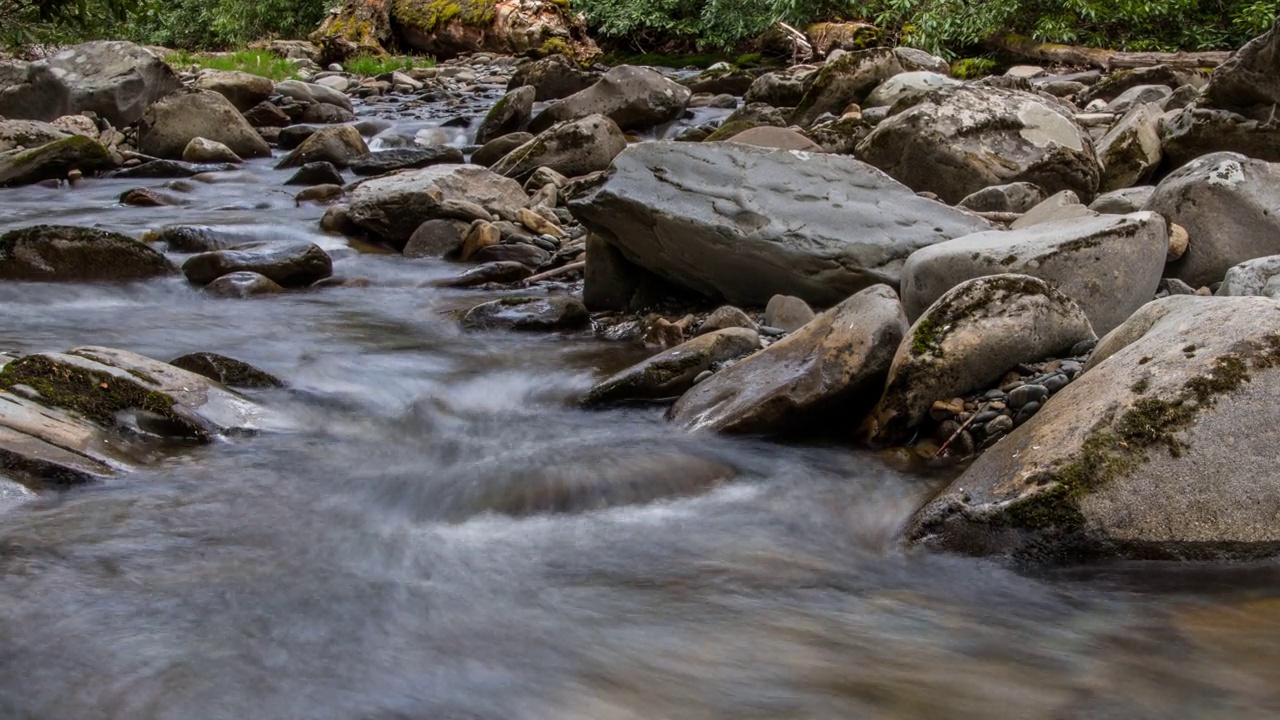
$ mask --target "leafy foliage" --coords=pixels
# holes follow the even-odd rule
[[[218,49],[243,45],[252,40],[270,37],[304,37],[317,28],[328,10],[329,0],[164,0],[149,7],[126,27],[111,28],[119,35],[142,42],[184,49]]]

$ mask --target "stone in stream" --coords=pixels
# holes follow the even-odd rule
[[[488,245],[475,252],[469,259],[473,262],[479,263],[500,262],[508,261],[521,263],[531,269],[536,270],[551,260],[551,253],[534,245],[523,243],[503,243]]]
[[[227,274],[242,271],[256,272],[284,287],[304,287],[332,274],[332,260],[326,252],[313,243],[301,242],[267,243],[248,243],[233,250],[220,250],[197,254],[188,259],[182,266],[183,272],[192,283],[203,286]]]
[[[293,120],[276,105],[265,101],[257,104],[244,113],[245,120],[253,127],[259,129],[266,128],[284,128],[293,124]]]
[[[401,148],[371,152],[350,161],[349,169],[358,176],[374,176],[406,169],[417,169],[440,164],[461,164],[464,158],[462,151],[458,148],[446,146]]]
[[[87,483],[109,476],[129,467],[131,459],[125,452],[125,444],[116,441],[101,427],[57,409],[47,407],[12,392],[2,392],[0,396],[0,464],[6,476],[34,489],[56,489]]]
[[[230,248],[234,245],[254,241],[254,235],[248,232],[240,232],[231,228],[217,228],[213,227],[175,224],[163,226],[157,230],[144,234],[143,241],[149,243],[163,243],[169,252],[186,253],[197,253]]]
[[[890,78],[903,72],[897,57],[890,48],[879,47],[844,54],[829,61],[816,73],[804,82],[804,94],[790,119],[791,124],[807,127],[826,112],[839,116],[850,103],[861,104],[874,89]]]
[[[204,292],[214,297],[227,298],[243,298],[280,293],[286,291],[283,287],[269,278],[256,272],[238,271],[223,275],[214,280],[204,287]]]
[[[114,127],[124,127],[138,120],[148,106],[180,88],[181,82],[170,66],[155,52],[130,42],[120,41],[95,41],[68,47],[45,59],[26,64],[20,76],[0,86],[0,116],[13,119],[29,119],[50,121],[61,116],[89,111],[107,119]]]
[[[287,80],[276,83],[275,88],[276,93],[303,103],[323,103],[337,106],[348,111],[354,110],[351,101],[344,93],[325,86],[298,80]]]
[[[321,129],[313,125],[291,125],[281,129],[277,135],[276,143],[279,148],[283,150],[291,150],[296,148]]]
[[[502,298],[473,307],[463,316],[462,323],[464,328],[475,330],[547,331],[580,329],[590,325],[590,316],[580,301],[568,296],[557,295],[545,297]]]
[[[369,150],[362,137],[356,129],[349,125],[340,125],[322,128],[310,136],[293,150],[276,165],[277,169],[300,167],[311,162],[326,161],[339,168],[346,168],[354,161],[369,154]]]
[[[776,294],[793,295],[817,306],[831,306],[865,287],[880,283],[897,286],[902,262],[911,252],[931,244],[992,228],[988,222],[921,197],[869,165],[844,156],[773,151],[728,143],[706,144],[651,142],[629,147],[618,156],[603,185],[568,203],[575,218],[620,253],[625,262],[645,269],[678,286],[738,305],[761,306]],[[590,266],[584,293],[593,298],[617,293],[596,291]]]
[[[356,121],[356,116],[349,110],[327,103],[314,103],[305,106],[297,119],[301,123],[324,125],[332,125],[344,123],[351,123]]]
[[[322,160],[303,164],[285,183],[285,185],[300,185],[307,186],[327,184],[343,185],[344,179],[340,172],[332,162]]]
[[[1154,297],[1163,273],[1170,235],[1164,219],[1155,213],[1142,212],[1128,215],[1108,215],[1033,225],[1020,230],[984,232],[923,248],[909,256],[902,269],[902,296],[909,318],[918,318],[942,295],[963,282],[980,276],[1013,273],[1044,279],[1079,305],[1096,331],[1105,334]]]
[[[841,422],[852,431],[881,390],[895,350],[908,323],[892,287],[877,285],[857,293],[782,340],[697,384],[670,409],[669,419],[687,429],[742,433],[786,434],[796,432],[817,421]]]
[[[1046,199],[1047,195],[1040,186],[1027,182],[1018,182],[1001,185],[995,185],[981,189],[967,196],[958,202],[956,206],[978,212],[1025,213]]]
[[[138,125],[138,148],[140,152],[164,159],[176,159],[182,157],[183,151],[193,138],[202,137],[224,144],[240,157],[270,157],[271,149],[223,95],[208,91],[174,93],[148,107]]]
[[[616,156],[627,147],[627,140],[621,129],[605,115],[592,115],[579,120],[557,124],[510,152],[490,167],[492,171],[501,175],[522,180],[540,168],[546,167],[568,177],[576,177],[607,169]]]
[[[475,137],[476,144],[483,145],[500,136],[525,130],[531,119],[532,109],[536,94],[536,89],[527,85],[510,91],[496,102],[482,121]]]
[[[760,348],[759,334],[753,329],[734,327],[703,334],[621,371],[594,386],[583,398],[582,403],[588,407],[633,400],[649,400],[678,397],[693,387],[695,378],[720,363],[750,354]]]
[[[596,114],[606,115],[624,130],[642,130],[674,120],[681,116],[691,95],[690,90],[652,69],[625,65],[619,65],[611,69],[590,87],[553,103],[534,118],[529,127],[531,132],[540,133],[558,122],[578,120]]]
[[[528,206],[528,198],[518,182],[473,165],[437,165],[368,180],[360,184],[350,196],[349,217],[359,227],[401,247],[423,221],[436,217],[435,205],[446,200],[465,200],[481,206],[491,212],[513,216],[516,208]]]
[[[505,157],[511,152],[532,140],[535,136],[526,132],[514,132],[491,140],[473,153],[470,160],[473,164],[485,167],[490,167]]]
[[[71,226],[39,225],[10,231],[0,236],[0,280],[16,280],[50,282],[135,281],[173,275],[177,269],[161,253],[130,237],[106,231]]]
[[[593,86],[600,79],[601,74],[580,69],[571,59],[559,54],[554,54],[545,58],[524,64],[517,68],[510,80],[507,88],[509,92],[524,86],[533,87],[535,94],[534,100],[540,102],[558,100],[572,95]]]
[[[122,168],[108,173],[103,177],[115,179],[178,179],[189,178],[206,173],[225,172],[234,171],[240,169],[234,164],[227,163],[215,164],[197,164],[175,160],[154,160],[129,168]]]
[[[185,355],[170,361],[170,365],[195,373],[230,387],[251,388],[278,388],[286,386],[280,379],[245,362],[211,352],[198,352]]]
[[[241,113],[247,113],[260,103],[267,101],[275,91],[274,83],[268,78],[241,71],[205,69],[198,73],[193,83],[193,87],[199,90],[212,91],[222,95]]]
[[[1180,259],[1170,264],[1166,275],[1180,279],[1197,288],[1218,282],[1231,267],[1248,260],[1280,253],[1280,218],[1274,210],[1280,206],[1280,165],[1252,159],[1233,153],[1216,153],[1201,158],[1177,170],[1161,181],[1145,208],[1160,213],[1170,222],[1182,226],[1189,234],[1189,247]]]
[[[502,284],[509,284],[521,281],[533,275],[533,270],[522,263],[511,261],[500,261],[481,264],[454,277],[431,282],[433,286],[459,288],[473,287],[491,283]]]
[[[1280,392],[1280,302],[1263,298],[1176,296],[1152,302],[1099,342],[1085,372],[1027,422],[977,460],[959,479],[916,513],[905,534],[911,544],[978,555],[1009,555],[1029,561],[1077,561],[1100,556],[1144,559],[1239,560],[1275,555],[1280,545],[1280,476],[1273,461],[1280,434],[1274,419]]]
[[[224,144],[203,138],[198,137],[192,139],[183,150],[182,157],[183,162],[200,163],[240,163],[244,161]]]
[[[722,306],[708,315],[699,327],[697,333],[699,335],[731,328],[743,328],[753,330],[758,330],[757,323],[742,310],[732,306]]]
[[[765,325],[789,332],[797,330],[813,320],[815,313],[802,299],[784,295],[777,295],[769,300],[765,312]]]
[[[415,230],[402,251],[404,256],[412,258],[451,256],[460,251],[470,227],[469,223],[455,219],[433,219],[423,223]]]
[[[0,153],[18,149],[29,149],[45,145],[56,140],[64,139],[72,134],[67,128],[41,121],[25,120],[0,120]]]
[[[1101,171],[1090,137],[1076,122],[1073,115],[1051,100],[1028,92],[967,85],[922,94],[906,107],[899,106],[858,145],[857,157],[879,168],[915,190],[933,192],[951,204],[987,186],[1023,181],[1034,183],[1050,193],[1073,189],[1081,198],[1090,199],[1096,194]]]
[[[31,149],[10,151],[0,155],[0,186],[25,185],[47,180],[66,179],[70,170],[78,170],[87,174],[114,165],[109,151],[98,141],[78,135],[72,135]]]
[[[988,387],[1017,364],[1065,355],[1079,342],[1097,338],[1084,314],[1075,302],[1040,279],[1023,275],[1005,274],[976,278],[959,285],[942,296],[912,325],[894,356],[884,393],[862,431],[873,444],[883,445],[903,440],[926,419],[933,402]]]
[[[1188,106],[1171,118],[1165,118],[1162,122],[1161,144],[1165,159],[1164,168],[1177,168],[1205,155],[1222,152],[1236,152],[1249,157],[1271,162],[1280,162],[1280,128],[1265,116],[1263,120],[1253,120],[1229,111]]]
[[[340,185],[334,184],[323,184],[305,188],[294,196],[296,206],[306,202],[312,202],[323,205],[332,203],[342,198],[345,192],[344,188]]]
[[[142,207],[157,207],[182,205],[188,202],[169,193],[162,192],[151,188],[133,188],[122,193],[118,199],[119,204]]]
[[[37,393],[36,402],[72,413],[81,418],[108,427],[121,424],[121,413],[132,413],[137,423],[145,430],[159,435],[207,440],[213,435],[262,429],[267,419],[264,409],[207,378],[134,353],[103,347],[80,347],[64,353],[43,353],[28,355],[6,364],[0,371],[0,387],[12,393],[27,387]]]

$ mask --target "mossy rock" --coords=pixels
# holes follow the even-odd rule
[[[759,126],[758,123],[744,120],[736,120],[724,123],[707,137],[703,142],[718,142],[727,140],[738,134]]]
[[[286,386],[280,379],[247,363],[215,353],[207,352],[199,352],[182,356],[173,360],[169,364],[213,380],[229,387],[250,388],[280,388]]]
[[[90,173],[113,166],[109,150],[97,141],[80,135],[72,135],[35,148],[0,155],[0,185],[24,185],[54,179],[65,179],[72,169]]]
[[[977,554],[1000,554],[1033,561],[1070,562],[1103,557],[1150,559],[1249,559],[1280,554],[1280,529],[1273,520],[1280,511],[1280,474],[1271,462],[1280,433],[1274,421],[1280,390],[1280,303],[1264,298],[1219,298],[1176,296],[1148,304],[1100,342],[1083,375],[1046,404],[1030,421],[992,448],[949,488],[919,511],[906,532],[910,543]]]
[[[0,236],[0,280],[20,280],[54,282],[134,281],[166,276],[176,273],[176,268],[162,254],[140,242],[120,234],[96,229],[71,226],[39,225],[11,231]]]
[[[950,70],[953,77],[964,80],[981,78],[992,74],[998,68],[998,63],[992,59],[980,57],[959,59],[951,63]]]

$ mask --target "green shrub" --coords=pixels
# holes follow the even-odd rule
[[[181,51],[166,56],[165,60],[176,68],[187,68],[192,66],[220,70],[236,70],[277,80],[289,79],[297,74],[297,65],[291,61],[279,58],[263,50],[241,50],[236,52],[220,53],[192,53]]]

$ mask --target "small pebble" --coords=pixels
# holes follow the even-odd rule
[[[988,400],[1002,400],[1005,396],[1005,392],[999,389],[993,389],[986,392],[982,397]]]
[[[979,413],[975,419],[975,423],[985,423],[991,421],[1002,414],[996,410],[991,410],[989,409]]]
[[[1069,384],[1069,379],[1065,374],[1057,373],[1046,378],[1042,384],[1048,391],[1051,394],[1055,393]]]

